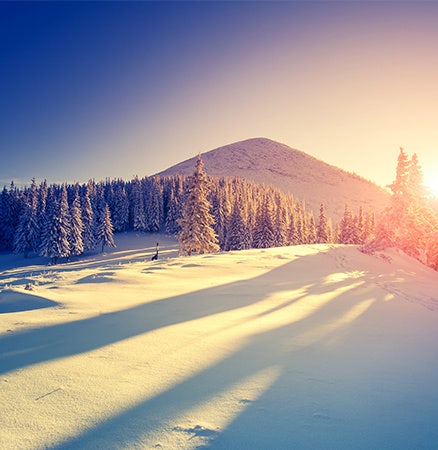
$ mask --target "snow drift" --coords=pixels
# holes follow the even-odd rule
[[[367,449],[372,448],[431,449],[438,441],[438,354],[435,347],[438,339],[438,274],[395,250],[370,256],[359,252],[356,246],[315,245],[178,257],[176,243],[167,237],[126,234],[118,241],[119,247],[101,258],[96,256],[50,268],[43,266],[11,267],[4,255],[0,284],[3,288],[0,303],[19,294],[57,303],[51,307],[2,313],[0,319],[0,449],[72,448],[263,449]],[[150,261],[158,239],[164,255],[157,261]],[[33,282],[33,292],[23,289]]]

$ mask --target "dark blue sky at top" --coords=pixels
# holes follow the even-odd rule
[[[84,181],[90,178],[145,176],[154,173],[195,154],[239,139],[262,136],[280,140],[317,156],[319,142],[331,142],[331,131],[324,136],[324,127],[343,133],[342,124],[329,122],[340,118],[329,110],[342,92],[343,77],[360,72],[361,54],[357,45],[365,45],[364,70],[376,52],[383,79],[391,80],[383,65],[394,49],[398,59],[393,66],[398,71],[406,51],[395,47],[400,39],[392,32],[399,29],[402,39],[414,30],[418,39],[433,46],[438,40],[433,28],[438,8],[429,3],[396,5],[392,2],[235,2],[0,2],[0,183],[13,179],[26,182],[33,176],[51,181]],[[334,139],[333,145],[322,148],[321,159],[326,160],[341,147]],[[349,89],[365,91],[359,81]],[[357,102],[358,113],[362,116],[363,102]],[[387,43],[384,36],[388,29],[393,33]],[[355,111],[345,111],[343,116],[354,116]],[[340,161],[348,160],[344,154],[337,155]],[[385,53],[379,53],[379,40]],[[417,29],[425,30],[419,38]]]
[[[276,14],[271,5],[259,4],[254,9],[238,3],[229,4],[227,8],[215,3],[187,2],[12,2],[0,4],[0,49],[3,69],[1,75],[0,143],[3,160],[2,178],[29,176],[28,159],[33,164],[37,176],[44,176],[44,166],[49,178],[56,178],[51,165],[51,158],[61,162],[63,152],[71,152],[72,148],[62,148],[71,140],[79,143],[93,133],[104,133],[106,128],[115,126],[124,113],[131,114],[136,104],[147,104],[150,116],[168,96],[176,95],[180,86],[203,72],[211,59],[217,64],[232,57],[237,38],[241,45],[269,31],[270,23],[261,20],[264,14]],[[250,22],[257,26],[247,28],[247,33],[240,33]],[[65,176],[66,168],[60,167],[60,177]],[[81,147],[74,150],[82,159]],[[279,10],[277,19],[282,17]]]

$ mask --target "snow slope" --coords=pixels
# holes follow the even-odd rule
[[[37,258],[30,267],[11,263],[11,255],[0,255],[0,406],[0,449],[110,449],[132,448],[195,449],[433,449],[438,441],[438,274],[395,250],[371,256],[360,253],[355,246],[315,245],[178,257],[176,243],[170,237],[127,234],[117,237],[118,248],[101,258],[97,255],[54,267],[42,266]],[[159,261],[150,261],[157,239],[163,248]]]
[[[320,202],[324,203],[328,215],[334,220],[338,220],[342,217],[346,203],[356,215],[361,205],[365,210],[370,209],[376,212],[380,212],[388,205],[389,195],[387,191],[368,181],[317,159],[303,152],[266,138],[253,138],[224,146],[202,154],[205,169],[208,175],[220,177],[237,176],[276,187],[286,192],[291,193],[299,200],[305,200],[308,210],[312,210],[316,218],[319,212]],[[191,175],[194,170],[196,158],[191,158],[163,171],[158,175],[169,175],[178,174]]]

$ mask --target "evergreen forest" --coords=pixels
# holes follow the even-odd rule
[[[104,251],[105,247],[115,246],[114,234],[127,231],[147,232],[164,232],[175,236],[180,232],[187,177],[176,175],[164,177],[157,176],[140,178],[125,181],[121,179],[96,182],[92,180],[82,184],[47,184],[46,180],[38,184],[34,178],[29,187],[17,188],[13,183],[8,187],[4,187],[0,195],[0,250],[20,253],[25,257],[37,254],[47,257],[54,265],[61,258],[67,259],[88,251]],[[361,208],[355,215],[346,204],[343,219],[332,227],[332,220],[326,216],[323,203],[317,217],[307,211],[304,202],[274,188],[238,178],[208,178],[208,199],[214,221],[213,226],[221,250],[230,250],[319,243],[361,244],[369,239],[374,230],[374,214],[368,210],[365,214]]]

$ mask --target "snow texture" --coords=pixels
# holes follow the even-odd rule
[[[438,441],[438,351],[438,274],[396,250],[366,256],[353,246],[323,244],[178,257],[177,241],[165,235],[126,233],[118,236],[116,248],[103,255],[93,255],[54,267],[42,266],[43,258],[25,260],[14,254],[0,254],[0,449],[153,449],[433,449]],[[160,244],[160,259],[151,262],[157,240]]]

